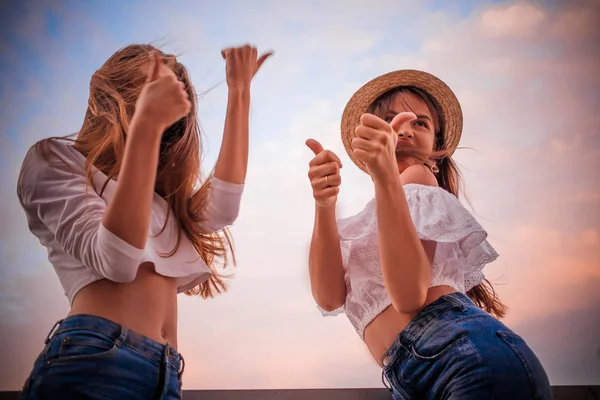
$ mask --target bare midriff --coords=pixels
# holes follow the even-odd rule
[[[385,353],[393,343],[398,335],[419,312],[409,314],[399,313],[390,305],[366,326],[364,340],[371,354],[377,363],[382,366],[382,358]],[[449,286],[437,286],[429,289],[424,307],[430,304],[442,296],[448,294],[456,292],[456,289]]]
[[[135,280],[129,283],[116,283],[105,279],[93,282],[79,291],[74,298],[69,315],[86,314],[102,317],[125,326],[129,329],[146,336],[162,344],[168,343],[177,349],[177,284],[175,278],[167,277],[157,274],[152,263],[145,263],[140,266]]]

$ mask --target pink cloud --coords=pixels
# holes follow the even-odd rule
[[[527,38],[533,36],[545,18],[545,13],[537,7],[531,4],[523,3],[507,6],[493,8],[484,12],[481,16],[480,22],[484,30],[495,36],[503,36],[519,38]]]

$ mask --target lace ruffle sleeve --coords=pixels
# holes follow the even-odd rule
[[[433,265],[434,269],[452,271],[451,264],[459,264],[465,287],[456,289],[467,291],[482,281],[484,277],[482,270],[486,264],[493,262],[499,255],[487,240],[488,234],[475,218],[459,201],[455,196],[440,188],[414,184],[404,185],[404,189],[412,220],[420,239],[437,242],[437,247]],[[445,268],[435,268],[440,264]]]
[[[409,183],[404,189],[412,220],[420,240],[433,241],[437,243],[435,256],[432,268],[432,286],[451,281],[456,282],[457,289],[465,292],[482,281],[484,277],[482,270],[487,264],[495,260],[499,256],[487,240],[487,233],[474,217],[460,202],[456,197],[441,188]],[[373,199],[359,214],[337,221],[342,246],[360,241],[361,246],[377,249],[377,226],[376,203]]]

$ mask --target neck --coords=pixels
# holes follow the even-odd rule
[[[397,159],[398,173],[401,174],[409,167],[415,164],[419,164],[423,163],[419,160],[415,158],[409,157],[397,157]]]

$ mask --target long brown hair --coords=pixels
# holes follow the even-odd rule
[[[172,55],[164,53],[150,45],[129,45],[117,51],[93,74],[90,84],[90,94],[83,124],[78,133],[69,136],[48,138],[36,143],[35,148],[42,146],[41,150],[45,157],[50,149],[49,141],[57,139],[72,140],[76,149],[87,158],[86,174],[89,187],[95,188],[92,178],[92,165],[109,177],[99,191],[100,196],[111,178],[118,176],[123,160],[127,132],[134,112],[135,104],[147,77],[142,72],[142,66],[148,62],[151,51],[158,51],[164,63],[172,69],[179,80],[184,83],[192,105],[190,113],[165,131],[161,141],[155,191],[166,200],[181,229],[175,246],[170,253],[160,255],[167,258],[173,255],[179,247],[182,233],[189,239],[200,256],[213,273],[210,279],[185,293],[189,295],[199,295],[203,298],[211,297],[227,289],[223,279],[230,276],[217,271],[215,261],[222,259],[221,267],[227,266],[227,246],[231,252],[235,265],[235,259],[231,237],[225,228],[223,234],[208,232],[203,225],[203,212],[207,206],[208,193],[211,181],[210,177],[198,188],[197,183],[203,178],[200,173],[200,157],[202,153],[200,136],[201,132],[197,117],[197,95],[185,67]],[[159,235],[166,228],[167,220]],[[76,135],[76,139],[68,139]]]
[[[423,163],[434,171],[439,186],[458,198],[462,188],[462,179],[459,169],[449,153],[444,147],[444,123],[443,114],[437,102],[426,92],[420,88],[404,86],[393,89],[385,93],[375,100],[367,111],[383,119],[390,109],[392,101],[399,95],[404,96],[411,94],[416,96],[424,101],[432,115],[435,134],[434,153],[427,159],[422,159]],[[470,289],[467,294],[476,305],[499,318],[505,317],[508,308],[501,302],[492,285],[488,280],[484,279],[481,283]],[[408,102],[404,101],[405,105],[410,109]]]

